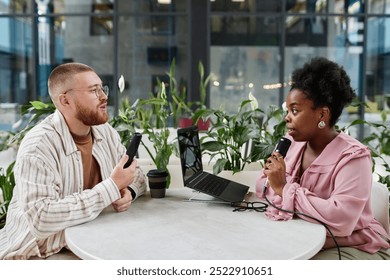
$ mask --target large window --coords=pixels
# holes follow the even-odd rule
[[[184,0],[102,0],[74,1],[52,0],[0,0],[0,112],[14,117],[0,119],[0,129],[9,127],[18,117],[18,106],[35,99],[48,100],[47,79],[51,70],[60,63],[76,61],[91,65],[111,88],[109,104],[114,113],[124,97],[133,101],[137,98],[148,97],[153,91],[157,78],[164,81],[172,59],[176,60],[176,80],[186,87],[190,100],[197,100],[199,93],[197,77],[197,63],[202,60],[207,73],[212,72],[213,78],[209,87],[209,107],[223,106],[228,110],[235,111],[238,103],[250,93],[257,97],[263,110],[272,104],[281,105],[288,90],[288,81],[292,71],[314,56],[325,56],[343,65],[351,77],[353,85],[362,101],[368,101],[371,108],[343,114],[343,120],[349,121],[355,118],[373,118],[382,110],[388,110],[390,101],[390,0]],[[126,79],[126,87],[122,95],[118,92],[117,81],[122,74]]]
[[[342,65],[351,77],[352,85],[361,101],[367,102],[369,107],[362,110],[348,109],[342,116],[341,125],[357,118],[364,118],[380,121],[379,113],[383,110],[389,109],[390,97],[389,91],[390,85],[389,67],[390,63],[389,41],[390,1],[381,0],[375,1],[343,0],[312,0],[300,1],[296,0],[264,1],[250,0],[240,1],[216,0],[211,2],[210,23],[210,69],[216,76],[211,88],[211,106],[223,106],[228,110],[236,110],[238,100],[247,97],[249,92],[256,96],[263,110],[272,104],[281,105],[289,89],[288,82],[293,70],[315,56],[323,56],[333,60]],[[361,137],[364,131],[351,131]]]
[[[176,59],[178,81],[186,81],[188,77],[188,30],[187,1],[127,0],[101,0],[77,1],[47,0],[24,0],[4,1],[0,0],[0,80],[0,113],[6,112],[10,117],[1,119],[0,129],[8,129],[18,118],[19,106],[33,100],[49,101],[47,86],[47,79],[52,69],[59,64],[67,62],[80,62],[92,66],[105,83],[111,87],[111,94],[109,101],[111,111],[115,112],[123,98],[135,99],[149,97],[157,78],[165,79],[172,59]],[[126,87],[123,93],[119,94],[117,84],[120,74],[125,77]]]

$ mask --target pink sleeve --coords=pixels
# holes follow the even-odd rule
[[[295,205],[296,211],[305,213],[327,224],[334,234],[340,236],[349,236],[356,228],[365,227],[372,221],[372,213],[368,201],[370,197],[372,183],[371,164],[370,157],[358,157],[339,165],[332,174],[325,174],[330,177],[329,185],[317,186],[315,187],[324,189],[322,197],[304,188],[300,187],[294,190],[290,188],[285,191],[285,205]],[[311,221],[314,220],[304,217],[301,218]],[[362,224],[357,226],[358,221]]]
[[[287,183],[283,190],[283,198],[275,194],[271,188],[267,188],[266,194],[269,201],[276,206],[286,210],[300,212],[313,217],[327,224],[335,234],[342,236],[350,235],[357,225],[359,219],[369,223],[371,220],[371,212],[366,209],[370,195],[372,181],[371,166],[371,161],[369,156],[365,156],[365,152],[361,151],[340,161],[334,169],[330,173],[320,172],[311,174],[307,172],[306,177],[301,184],[310,185],[314,179],[315,183],[311,190],[297,183]],[[266,213],[269,218],[276,220],[285,220],[292,219],[292,213],[288,213],[269,206]],[[256,185],[257,193],[258,197],[263,197],[263,185],[265,181],[264,174],[258,181]],[[314,220],[303,216],[300,217],[314,223]],[[347,223],[344,221],[352,221]]]
[[[272,188],[268,187],[267,186],[266,193],[264,193],[264,184],[266,181],[266,177],[264,174],[257,180],[256,187],[256,193],[259,198],[266,199],[270,201],[275,206],[283,209],[290,210],[290,211],[294,209],[293,205],[287,208],[287,206],[283,203],[284,201],[281,196],[275,194]],[[294,214],[279,210],[272,206],[267,206],[266,216],[274,220],[285,220],[292,219],[293,215]],[[283,197],[285,197],[284,193],[287,188],[287,183],[283,190]],[[293,203],[294,199],[291,199],[290,202]]]

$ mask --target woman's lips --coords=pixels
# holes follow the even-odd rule
[[[295,131],[295,129],[291,128],[287,128],[287,133],[290,135],[294,133]]]

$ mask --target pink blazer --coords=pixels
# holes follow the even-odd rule
[[[292,144],[285,158],[287,183],[284,187],[282,197],[275,194],[271,187],[267,187],[266,196],[271,202],[282,209],[297,211],[311,216],[325,223],[336,237],[339,246],[348,246],[372,253],[376,252],[382,248],[390,248],[389,242],[390,238],[381,224],[374,219],[370,204],[370,200],[372,181],[372,163],[369,149],[347,134],[340,132],[338,136],[325,148],[321,154],[305,171],[299,179],[298,175],[302,156],[306,142],[296,142],[292,140]],[[292,219],[293,214],[280,211],[269,205],[266,214],[269,218],[276,220],[285,220]],[[263,173],[256,183],[256,192],[258,197],[263,198],[263,186],[266,178]],[[336,247],[328,232],[327,238],[324,248]],[[302,216],[302,218],[311,222],[317,222],[309,218]]]

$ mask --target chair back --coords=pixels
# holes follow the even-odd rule
[[[389,192],[386,186],[378,182],[374,181],[372,186],[371,195],[371,205],[375,219],[382,224],[387,232],[388,234],[390,230],[389,227]]]

